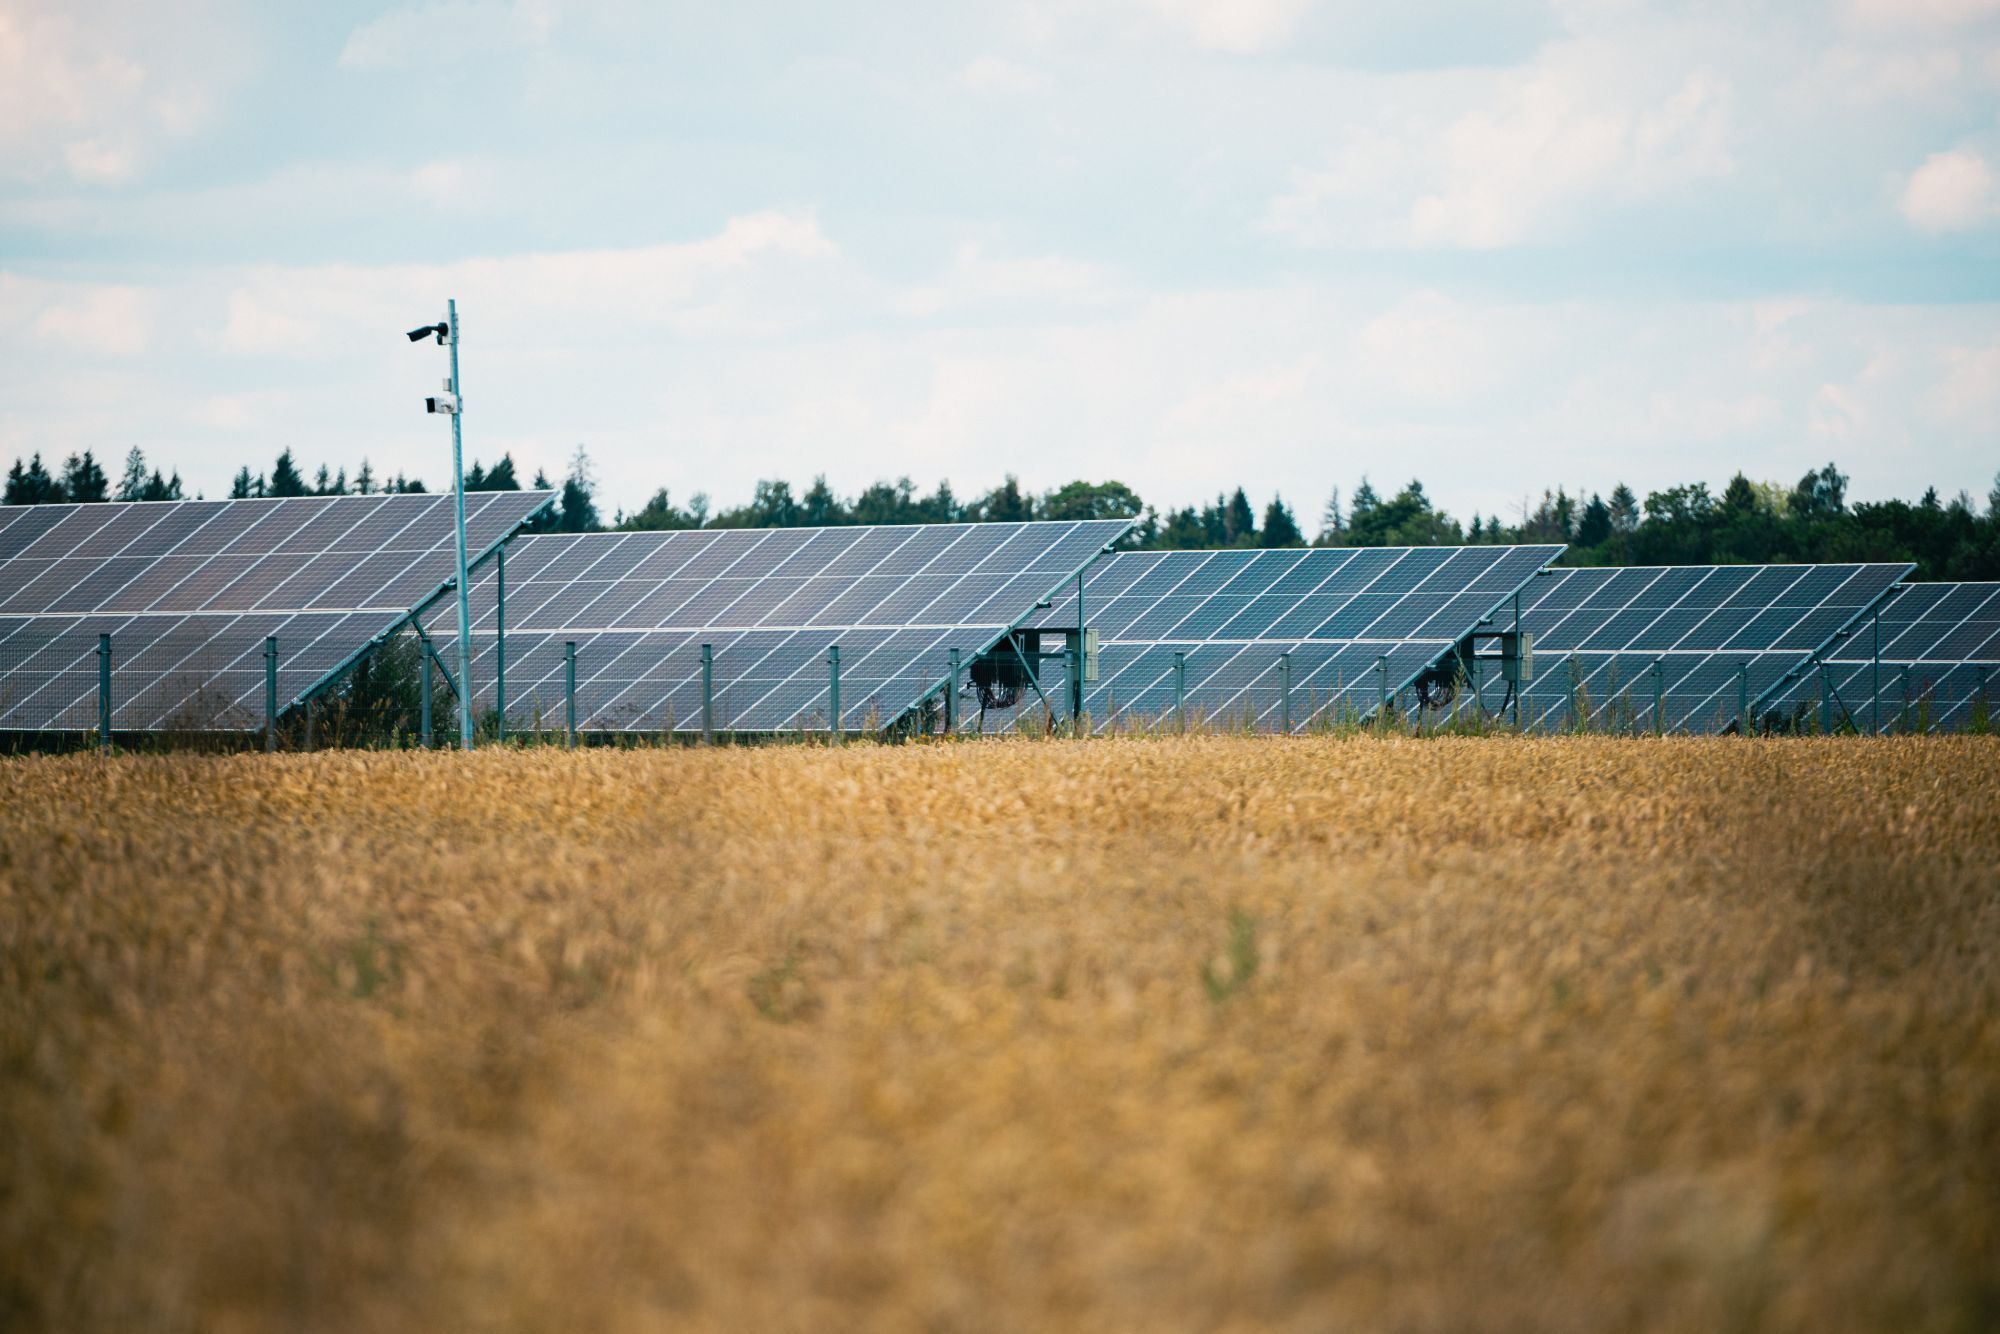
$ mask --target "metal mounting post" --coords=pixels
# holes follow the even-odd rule
[[[432,749],[434,742],[433,660],[427,641],[420,641],[420,747],[426,750]]]
[[[1070,711],[1073,729],[1080,732],[1085,686],[1084,678],[1086,645],[1085,638],[1086,632],[1084,574],[1080,570],[1076,576],[1077,615],[1075,644],[1072,659]]]
[[[566,745],[570,750],[575,748],[577,735],[576,718],[576,641],[565,641],[565,711]]]
[[[1386,655],[1379,655],[1376,664],[1378,675],[1378,718],[1386,727],[1388,702],[1387,671]]]
[[[1663,659],[1657,657],[1651,667],[1654,681],[1654,729],[1656,735],[1664,735],[1664,708]]]
[[[1520,716],[1521,700],[1520,681],[1510,682],[1509,693],[1512,699],[1512,726],[1518,731],[1521,721]],[[1512,598],[1514,642],[1518,645],[1520,641],[1521,624],[1520,603],[1520,596],[1517,590]]]
[[[1828,665],[1823,659],[1817,662],[1820,687],[1820,713],[1819,725],[1822,736],[1832,732],[1832,704]]]
[[[453,480],[455,515],[456,592],[458,633],[460,728],[462,749],[470,750],[474,747],[474,717],[472,696],[469,592],[464,501],[462,435],[463,398],[459,364],[460,325],[456,313],[455,299],[449,299],[448,304],[451,392],[457,401],[451,415],[453,442]]]
[[[1903,726],[1907,729],[1914,725],[1910,681],[1911,666],[1906,663],[1901,666],[1900,673],[1901,678]]]
[[[506,736],[505,643],[506,630],[505,613],[505,556],[506,548],[503,544],[496,551],[496,645],[495,666],[496,686],[496,738],[504,742]]]
[[[1284,651],[1279,654],[1278,667],[1280,686],[1280,726],[1283,733],[1289,736],[1292,730],[1291,713],[1291,655],[1289,651]]]
[[[276,746],[278,642],[276,636],[267,636],[265,643],[265,712],[266,716],[264,746],[267,753],[275,752]],[[425,676],[428,680],[428,664],[425,664]],[[426,726],[428,725],[428,708],[426,707]],[[426,706],[429,700],[426,693]]]
[[[958,723],[958,701],[960,685],[961,659],[960,650],[955,647],[949,650],[949,685],[945,694],[945,723],[947,735],[955,734]]]
[[[713,645],[704,643],[700,649],[701,685],[701,715],[702,745],[712,746],[714,741],[713,672]]]
[[[1750,708],[1748,684],[1748,662],[1738,665],[1738,690],[1739,700],[1738,723],[1739,735],[1746,737],[1752,735],[1752,720],[1750,714]]]
[[[1174,651],[1175,705],[1176,726],[1179,733],[1184,734],[1186,730],[1185,707],[1185,678],[1186,652],[1181,650]]]
[[[840,695],[840,647],[836,644],[829,647],[827,659],[829,674],[829,740],[831,744],[842,744],[844,737],[841,725],[842,717]]]
[[[111,731],[112,707],[111,684],[112,642],[110,633],[100,633],[97,650],[98,666],[98,680],[99,748],[101,753],[108,755],[112,746]]]
[[[1881,709],[1881,697],[1880,618],[1879,607],[1872,612],[1872,681],[1871,734],[1879,735],[1881,731],[1880,713]]]

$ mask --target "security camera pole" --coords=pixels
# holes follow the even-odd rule
[[[413,343],[433,334],[450,348],[450,375],[444,395],[426,399],[427,411],[449,413],[452,425],[456,558],[457,608],[460,724],[461,746],[468,751],[474,748],[474,721],[471,686],[469,593],[462,456],[462,399],[459,393],[459,332],[454,298],[449,300],[446,323],[410,331],[408,336]]]

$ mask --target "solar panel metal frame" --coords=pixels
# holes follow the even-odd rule
[[[961,652],[965,664],[1004,641],[1045,600],[1101,557],[1135,523],[1134,519],[991,523],[876,525],[535,536],[517,543],[507,558],[508,716],[517,716],[558,678],[554,647],[569,639],[613,649],[613,656],[577,683],[579,694],[631,653],[659,659],[627,683],[621,696],[644,681],[660,688],[660,698],[620,723],[604,721],[607,705],[579,701],[579,732],[658,731],[646,721],[672,710],[667,727],[682,734],[699,730],[699,714],[674,709],[674,700],[697,679],[683,672],[660,672],[668,655],[692,651],[705,636],[730,637],[724,649],[751,636],[786,635],[786,640],[759,645],[753,665],[797,654],[799,636],[829,637],[768,682],[757,699],[716,720],[716,731],[756,734],[822,731],[797,721],[826,696],[822,685],[791,711],[760,717],[755,712],[792,683],[808,684],[807,673],[843,633],[865,632],[882,640],[843,663],[842,732],[866,731],[848,720],[875,704],[850,672],[907,632],[978,630]],[[945,596],[940,588],[907,613],[859,623],[832,612],[844,602],[850,615],[881,616],[918,579],[946,580],[955,588],[1017,544],[1021,561],[994,567],[999,583],[978,593],[963,615],[930,622],[913,617]],[[896,727],[950,683],[943,649],[933,642],[939,657],[934,676],[914,677],[876,723],[882,732]],[[496,570],[475,584],[475,665],[488,659],[494,644]],[[942,542],[918,567],[891,575],[872,575],[880,561],[921,542]],[[651,623],[622,622],[612,608],[645,607],[677,580],[688,584],[680,601],[656,608]],[[1031,557],[1053,552],[1086,537],[1088,554],[1056,570],[1035,574]],[[774,601],[753,587],[774,579],[805,581]],[[899,588],[860,604],[868,580],[895,580]],[[717,680],[716,694],[765,678],[745,673]],[[967,539],[997,539],[983,554],[957,553]],[[871,678],[877,692],[907,678],[893,670]],[[442,647],[453,639],[450,627],[434,624],[426,630]],[[517,677],[513,664],[533,659],[540,675]],[[793,603],[800,614],[779,624],[767,619]],[[740,606],[752,611],[739,625],[727,614]],[[713,605],[713,613],[683,617],[688,608]],[[560,625],[545,624],[552,609],[564,618]],[[826,597],[804,598],[808,583]],[[753,535],[750,546],[732,552],[732,546]]]
[[[1664,731],[1733,730],[1744,702],[1753,718],[1783,694],[1824,650],[1880,605],[1915,566],[1902,562],[1853,562],[1821,565],[1581,567],[1548,570],[1549,583],[1522,609],[1523,627],[1535,636],[1536,675],[1523,695],[1540,706],[1520,715],[1524,730],[1558,730],[1578,724],[1565,716],[1580,690],[1588,700],[1592,724],[1623,694],[1636,730],[1641,713],[1650,719],[1653,701],[1644,666],[1595,696],[1585,683],[1624,660],[1687,660],[1693,666],[1675,677],[1676,686],[1726,658],[1731,667],[1766,667],[1746,701],[1728,698],[1732,677],[1720,679],[1690,707],[1681,707]],[[1585,629],[1580,641],[1600,638],[1630,612],[1621,644],[1551,649],[1545,643],[1555,629],[1577,620]],[[1791,607],[1770,601],[1814,580],[1835,580],[1817,600]],[[1559,663],[1596,662],[1565,685],[1548,686]],[[1821,626],[1804,642],[1787,646],[1774,641],[1799,630],[1812,615],[1823,613]],[[1636,647],[1637,636],[1659,628],[1670,630],[1675,638],[1663,646]],[[1639,601],[1664,584],[1676,587],[1670,603],[1640,607]],[[1855,582],[1863,582],[1859,601],[1836,604],[1831,599]],[[1706,626],[1705,638],[1727,628],[1722,643],[1681,645]],[[1734,643],[1761,622],[1768,628],[1755,645]],[[1751,614],[1732,629],[1723,611]],[[1474,661],[1481,673],[1495,661],[1489,651]],[[1672,696],[1676,688],[1663,685],[1659,693]],[[1635,586],[1611,595],[1622,583]]]
[[[436,509],[450,509],[451,492],[370,496],[249,498],[214,501],[101,502],[79,505],[0,507],[0,577],[17,557],[80,517],[100,520],[88,533],[78,532],[72,551],[83,550],[114,527],[136,528],[116,551],[127,551],[133,542],[206,511],[207,515],[178,534],[170,546],[145,558],[146,565],[108,595],[114,597],[145,573],[175,558],[185,542],[210,528],[234,509],[253,517],[214,552],[193,552],[203,560],[141,608],[0,611],[1,646],[30,622],[67,621],[67,631],[94,639],[98,630],[77,628],[94,622],[126,628],[142,620],[170,621],[165,631],[142,644],[142,654],[183,626],[238,622],[258,616],[280,617],[280,626],[306,618],[327,623],[302,646],[284,650],[293,661],[308,654],[345,620],[378,615],[392,618],[281,704],[281,717],[330,688],[363,659],[381,647],[457,585],[453,571],[409,603],[355,608],[326,608],[310,605],[344,582],[346,574],[308,585],[309,599],[297,605],[209,608],[207,604],[243,580],[254,566],[228,578],[220,590],[194,608],[158,608],[157,603],[185,585],[216,556],[286,513],[284,506],[313,511],[256,561],[293,551],[305,559],[272,587],[272,594],[329,557],[337,560],[338,548],[388,509],[425,502],[392,530],[390,538],[408,531]],[[484,564],[555,500],[554,491],[469,493],[485,501],[468,525],[515,499],[534,501],[467,560],[469,569]],[[393,551],[409,551],[410,559],[376,588],[384,594],[442,545],[435,541],[423,547],[393,548],[379,541],[354,546],[349,567]],[[360,512],[334,534],[313,535],[312,528],[344,507]],[[124,708],[167,676],[163,671],[132,689],[114,693],[114,708]],[[263,648],[262,636],[252,636],[239,654],[209,672],[212,680]],[[116,724],[120,732],[156,731],[176,714],[169,708],[138,725]],[[43,725],[0,725],[0,733],[72,732],[79,728]],[[76,711],[82,697],[53,711],[52,720]],[[251,730],[262,725],[261,709],[255,718],[236,730]],[[212,631],[198,642],[190,653],[220,638]],[[113,629],[114,671],[118,670],[117,631]],[[0,590],[0,599],[19,594],[22,587]],[[230,697],[229,708],[239,707],[246,693]]]
[[[1277,654],[1321,647],[1334,650],[1291,683],[1304,708],[1293,710],[1292,732],[1310,729],[1315,717],[1338,704],[1364,722],[1403,694],[1566,549],[1560,543],[1513,546],[1313,548],[1115,553],[1092,569],[1084,587],[1086,627],[1098,629],[1101,661],[1129,650],[1136,659],[1086,689],[1086,709],[1093,731],[1111,731],[1139,710],[1139,702],[1165,689],[1174,667],[1162,655],[1154,675],[1121,702],[1114,685],[1148,653],[1191,652],[1202,646],[1235,645],[1239,652],[1209,668],[1186,692],[1188,706],[1210,719],[1224,716],[1259,689],[1274,697],[1260,708],[1246,703],[1244,725],[1256,727],[1282,708],[1278,687],[1255,684],[1277,670]],[[1340,680],[1321,702],[1314,678],[1339,661],[1343,650],[1363,646],[1393,645],[1375,660],[1401,657],[1398,671],[1370,686],[1363,675]],[[1141,619],[1165,607],[1172,621],[1153,633],[1132,634],[1139,617],[1113,629],[1091,622],[1120,597],[1151,597]],[[1205,682],[1231,670],[1253,646],[1267,646],[1275,656],[1211,707],[1200,698]],[[1067,593],[1032,624],[1035,629],[1072,629],[1076,624],[1074,593]],[[1323,633],[1364,598],[1386,599],[1351,635]],[[1416,600],[1406,630],[1372,634],[1394,607]],[[1481,592],[1474,589],[1482,579],[1496,576],[1510,562],[1521,568],[1518,576]],[[1426,588],[1456,561],[1472,565],[1464,578]],[[1204,623],[1227,611],[1207,635],[1172,633],[1192,623]],[[997,720],[1001,728],[1031,708],[1025,701]],[[1392,593],[1375,592],[1397,570],[1416,578],[1387,585]],[[1157,574],[1165,587],[1138,592]],[[1190,564],[1177,578],[1171,571],[1176,563]],[[1415,645],[1421,652],[1394,653]]]

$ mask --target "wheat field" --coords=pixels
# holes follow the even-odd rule
[[[2000,1323],[2000,751],[1991,739],[1198,738],[762,749],[13,759],[0,763],[0,1327],[32,1330],[1970,1330]]]

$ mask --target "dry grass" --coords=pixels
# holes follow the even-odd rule
[[[2000,1320],[2000,752],[1990,740],[1205,739],[847,749],[31,760],[0,762],[0,1327],[34,1329],[1748,1329],[1980,1329]]]

